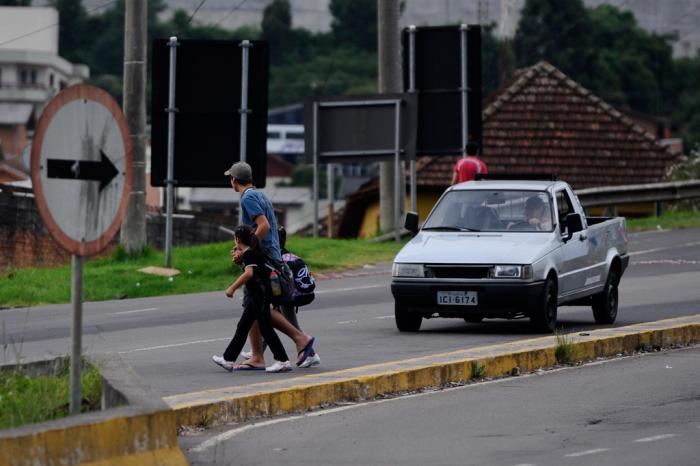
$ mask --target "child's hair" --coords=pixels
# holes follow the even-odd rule
[[[258,249],[259,245],[258,239],[255,235],[255,230],[247,225],[239,225],[234,229],[234,234],[236,241],[241,243],[249,247],[254,250]]]
[[[287,236],[286,228],[285,230],[284,226],[280,226],[278,229],[278,235],[280,246],[281,249],[285,248]]]

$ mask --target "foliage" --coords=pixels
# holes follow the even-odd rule
[[[164,255],[161,251],[148,253],[137,258],[131,258],[117,251],[114,256],[86,261],[84,268],[84,283],[85,301],[93,301],[167,295],[224,290],[239,273],[238,267],[232,265],[230,259],[231,242],[223,242],[193,247],[174,247],[172,256],[173,266],[183,273],[171,278],[141,273],[139,269],[149,266],[164,264]],[[360,267],[367,264],[392,260],[401,247],[402,243],[370,243],[360,240],[342,240],[303,238],[292,236],[287,240],[289,249],[304,258],[312,272],[336,271]],[[50,303],[70,303],[71,269],[69,265],[53,268],[26,268],[13,270],[0,276],[0,302],[5,306],[28,306]]]
[[[69,399],[70,391],[69,372],[66,368],[56,376],[43,376],[31,377],[18,372],[0,374],[0,430],[64,417],[69,414]],[[82,412],[99,410],[101,401],[101,378],[98,368],[88,364],[81,373]]]
[[[677,212],[670,209],[660,217],[650,217],[634,219],[627,219],[626,224],[628,231],[633,232],[661,229],[673,229],[696,228],[700,228],[700,211],[697,210],[693,211],[690,210]]]
[[[486,373],[486,369],[484,365],[480,365],[477,360],[472,360],[471,363],[471,378],[474,379],[479,379],[484,378]]]
[[[270,50],[270,62],[277,65],[282,60],[284,47],[285,42],[289,39],[292,19],[291,14],[291,8],[288,0],[275,0],[264,9],[262,22],[261,25],[263,38],[268,41]]]
[[[334,41],[337,46],[347,46],[371,53],[376,53],[377,49],[377,0],[331,0],[329,7],[333,17],[331,28]]]
[[[556,332],[555,335],[556,340],[555,357],[559,364],[570,364],[574,358],[575,354],[575,350],[572,339],[570,336]]]

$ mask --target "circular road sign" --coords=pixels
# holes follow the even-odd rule
[[[131,183],[131,171],[132,151],[126,120],[118,105],[107,92],[95,87],[81,84],[67,88],[55,96],[45,109],[38,123],[31,151],[31,176],[35,197],[39,211],[49,231],[59,244],[72,254],[83,256],[97,254],[105,248],[118,230],[126,210]]]

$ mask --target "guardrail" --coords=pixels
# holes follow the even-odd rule
[[[651,202],[656,203],[657,214],[662,214],[662,202],[675,201],[696,198],[700,198],[700,180],[691,180],[687,181],[680,181],[630,185],[591,188],[575,191],[583,207],[615,206],[621,204],[627,204]]]

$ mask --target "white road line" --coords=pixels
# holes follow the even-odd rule
[[[360,319],[355,320],[341,321],[337,322],[337,324],[341,325],[359,323],[360,321],[373,320],[380,320],[394,318],[394,316],[392,315],[386,315],[384,316],[378,316]]]
[[[229,440],[239,434],[252,429],[272,425],[283,422],[299,419],[305,416],[295,416],[288,418],[276,419],[252,424],[233,429],[211,438],[210,439],[191,449],[192,452],[202,452],[211,447],[221,442]]]
[[[651,249],[631,252],[627,255],[633,256],[668,250],[676,249],[684,247],[700,245],[700,242],[693,242],[689,243],[681,244],[673,246],[656,248]]]
[[[389,288],[389,284],[380,284],[378,285],[372,285],[353,287],[343,288],[328,290],[324,290],[316,291],[315,294],[321,294],[338,292],[355,291],[367,289],[378,288]]]
[[[116,312],[107,314],[108,315],[123,315],[137,313],[147,312],[157,310],[160,308],[144,308],[146,309],[141,309],[125,311]]]
[[[163,345],[134,349],[123,351],[118,352],[118,354],[126,354],[130,353],[147,351],[185,346],[203,343],[207,343],[214,342],[230,340],[232,337],[223,337],[225,338],[220,338],[201,340],[180,343],[167,345]]]
[[[634,440],[634,442],[642,443],[646,442],[650,442],[660,440],[661,440],[670,438],[678,436],[675,434],[660,434],[662,435],[658,435],[639,439]]]
[[[594,449],[563,455],[566,457],[579,457],[594,454],[603,452],[608,451],[611,449],[609,448],[597,448],[599,449]]]

